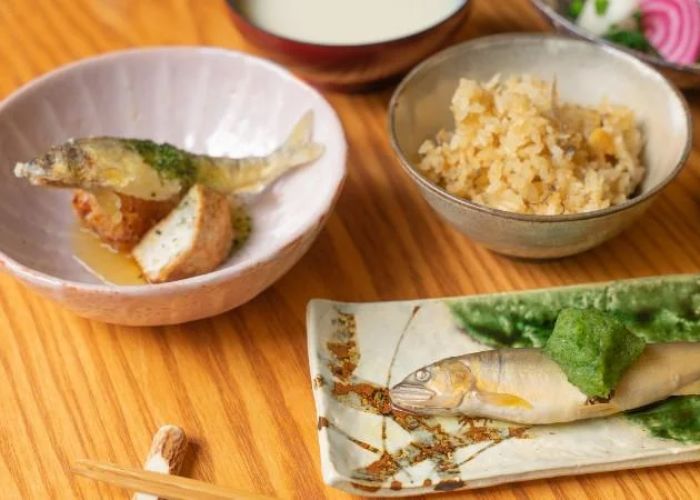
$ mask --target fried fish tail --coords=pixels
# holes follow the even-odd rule
[[[323,154],[325,148],[320,144],[312,142],[313,122],[313,115],[310,110],[298,121],[285,141],[280,147],[267,156],[242,158],[238,159],[228,158],[214,158],[202,156],[197,157],[198,174],[197,181],[213,189],[226,193],[249,194],[259,193],[287,172],[297,167],[313,162]]]

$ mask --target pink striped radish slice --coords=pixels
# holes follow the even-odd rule
[[[700,55],[700,2],[696,0],[642,0],[640,6],[644,33],[651,44],[665,60],[686,65],[695,63]]]

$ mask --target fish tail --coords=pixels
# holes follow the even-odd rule
[[[271,153],[265,156],[256,156],[238,159],[222,158],[208,158],[199,165],[198,182],[223,192],[239,194],[257,194],[263,191],[280,177],[292,169],[311,162],[319,158],[324,152],[324,146],[312,141],[313,123],[313,115],[310,110],[298,121],[283,144]]]
[[[312,142],[313,122],[313,112],[308,110],[296,124],[283,144],[273,153],[274,161],[278,167],[279,175],[290,169],[313,161],[319,158],[324,151],[323,145]]]
[[[280,149],[288,149],[302,146],[310,142],[311,140],[313,128],[313,112],[309,110],[299,119],[286,139]]]
[[[280,177],[292,169],[312,162],[319,158],[324,152],[324,145],[312,142],[313,122],[313,113],[308,110],[296,124],[283,144],[267,157],[258,159],[262,164],[260,169],[252,169],[257,172],[254,182],[239,186],[235,191],[239,193],[255,194],[262,191]]]

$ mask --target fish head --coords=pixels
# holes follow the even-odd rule
[[[24,178],[34,185],[54,185],[58,186],[71,185],[75,176],[75,170],[84,160],[84,154],[81,148],[69,141],[68,143],[51,147],[47,152],[40,156],[35,158],[28,162],[16,164],[14,172],[17,177]]]
[[[452,412],[456,413],[465,396],[474,389],[475,379],[469,367],[463,362],[455,358],[448,358],[422,368],[408,375],[405,379],[390,390],[390,397],[393,405],[400,409],[416,413],[425,414],[439,413],[444,414]]]

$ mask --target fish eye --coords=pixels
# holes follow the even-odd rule
[[[431,379],[431,374],[429,370],[425,369],[421,369],[416,372],[415,377],[417,381],[422,382],[426,382]]]

